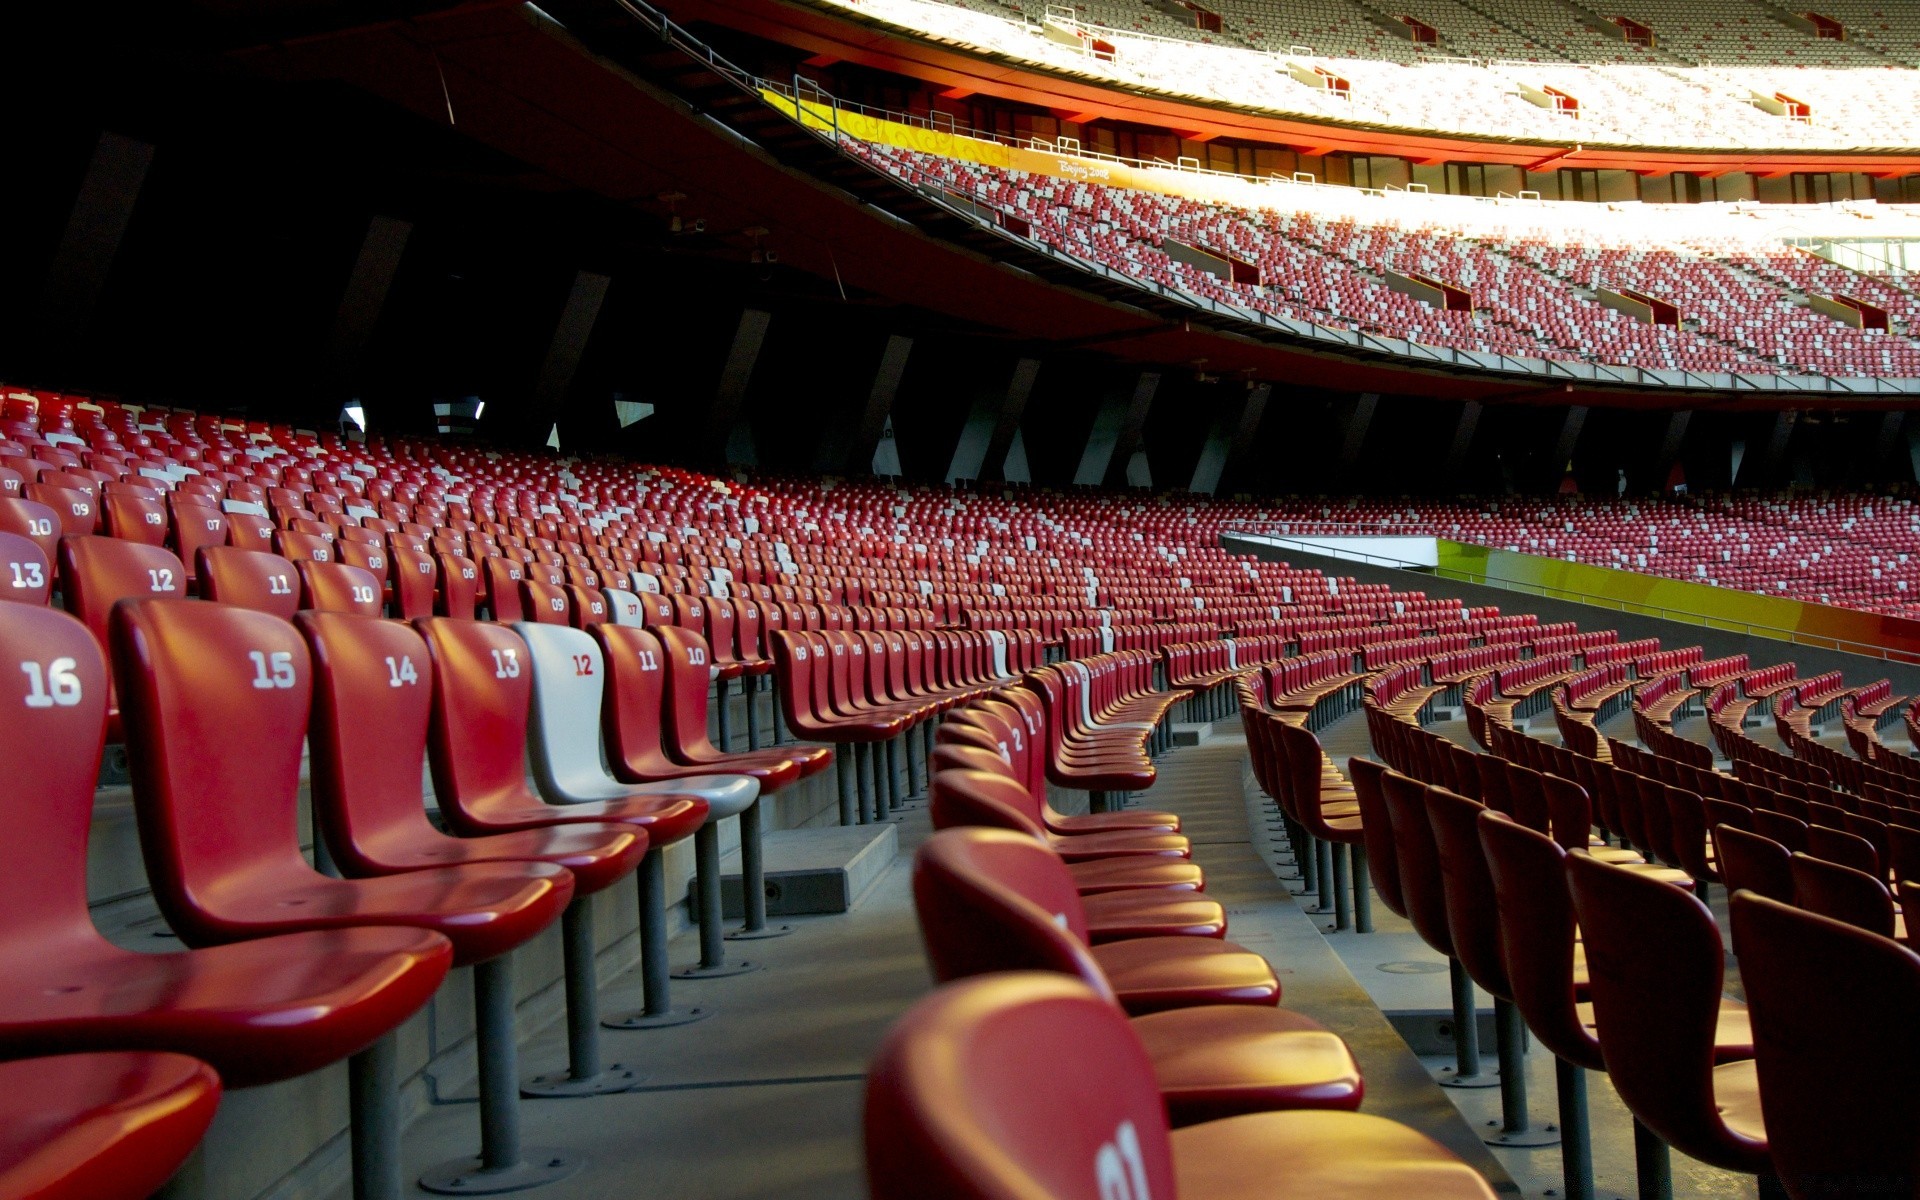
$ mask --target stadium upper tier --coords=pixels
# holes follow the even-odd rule
[[[1104,169],[1142,184],[1132,189],[947,157],[843,136],[848,148],[900,179],[1085,263],[1164,290],[1265,318],[1541,364],[1582,362],[1644,371],[1897,380],[1920,379],[1920,305],[1903,271],[1846,268],[1804,246],[1893,245],[1920,234],[1920,218],[1872,203],[1822,208],[1744,205],[1602,205],[1392,194],[1127,168]],[[1886,314],[1886,331],[1845,324],[1851,302]],[[1239,204],[1144,189],[1178,186],[1182,176],[1197,190],[1246,197]]]
[[[1920,511],[1911,493],[1886,495],[1707,493],[1663,499],[1564,496],[1551,499],[1508,497],[1450,502],[1284,500],[1261,506],[1239,506],[1248,532],[1295,536],[1379,534],[1429,536],[1729,588],[1904,617],[1920,614]]]
[[[1863,2],[1825,6],[1843,26],[1846,40],[1829,40],[1794,26],[1761,0],[1640,1],[1588,9],[1558,0],[1420,0],[1404,8],[1350,0],[1215,0],[1185,6],[1175,0],[1091,0],[1061,6],[1035,0],[816,0],[911,32],[1133,90],[1143,89],[1239,108],[1366,125],[1490,138],[1576,142],[1585,146],[1834,151],[1920,146],[1920,6]],[[1438,41],[1422,45],[1392,32],[1404,14],[1416,18]],[[1630,44],[1614,15],[1652,31],[1652,46]]]

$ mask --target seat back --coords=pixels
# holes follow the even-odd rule
[[[929,803],[931,824],[938,830],[963,827],[997,828],[1021,833],[1039,842],[1047,837],[1029,792],[1002,771],[941,764],[938,750],[929,769]]]
[[[1498,998],[1512,1000],[1512,990],[1503,956],[1497,907],[1492,881],[1480,842],[1478,818],[1488,806],[1442,789],[1428,789],[1426,796],[1427,814],[1440,862],[1449,933],[1454,952],[1475,982]]]
[[[190,945],[214,944],[249,935],[255,914],[222,909],[223,880],[266,871],[293,882],[313,871],[301,854],[296,802],[311,694],[311,665],[306,646],[291,624],[267,613],[230,605],[175,599],[141,599],[118,604],[110,617],[110,643],[128,746],[143,853],[154,896],[171,927]]]
[[[1790,863],[1793,851],[1770,838],[1723,824],[1715,827],[1712,833],[1715,842],[1718,873],[1729,890],[1749,890],[1783,903],[1794,903],[1795,885]]]
[[[1384,794],[1385,777],[1392,772],[1384,764],[1360,757],[1348,759],[1348,777],[1352,782],[1362,818],[1362,829],[1369,876],[1376,893],[1384,904],[1397,915],[1406,916],[1405,900],[1402,893],[1396,849]]]
[[[665,625],[653,629],[664,654],[666,704],[663,708],[662,740],[671,757],[686,759],[711,757],[719,752],[711,741],[708,733],[712,663],[708,641],[697,629],[676,625]]]
[[[667,667],[656,629],[614,622],[597,625],[590,633],[600,644],[606,671],[601,718],[606,753],[617,774],[642,780],[663,778],[681,772],[664,750]]]
[[[107,531],[114,537],[159,546],[166,544],[170,530],[165,505],[158,499],[117,492],[106,496],[103,501]]]
[[[524,563],[503,557],[489,557],[482,563],[493,621],[509,624],[521,621],[525,617],[518,584],[526,577]]]
[[[1810,825],[1807,830],[1806,853],[1820,859],[1846,866],[1876,877],[1883,877],[1883,868],[1873,844],[1864,838],[1837,828],[1821,825]]]
[[[538,579],[530,578],[520,581],[520,603],[524,618],[520,624],[542,624],[569,625],[572,618],[572,604],[567,590],[563,585],[550,584]]]
[[[51,564],[36,543],[30,539],[13,533],[0,532],[0,600],[43,606],[49,602],[52,580]]]
[[[1407,776],[1389,775],[1384,780],[1383,792],[1393,836],[1406,914],[1423,940],[1437,952],[1451,958],[1455,953],[1447,919],[1444,877],[1424,800],[1431,787]]]
[[[303,560],[295,564],[301,583],[301,609],[358,614],[374,617],[383,616],[382,591],[379,580],[370,572],[360,567],[335,561]]]
[[[600,646],[589,633],[568,626],[528,621],[513,626],[527,645],[533,684],[529,744],[532,772],[544,797],[574,796],[604,788],[608,776],[602,763],[600,737],[605,668]]]
[[[1616,1091],[1635,1116],[1671,1146],[1714,1163],[1726,1136],[1717,1116],[1712,1071],[1725,959],[1720,934],[1710,911],[1690,892],[1648,874],[1605,863],[1585,854],[1572,854],[1565,862],[1577,922],[1583,933],[1593,1006],[1605,1065]]]
[[[49,506],[30,499],[0,496],[0,531],[27,538],[39,547],[49,566],[56,561],[58,544],[64,533],[58,514]]]
[[[1600,1067],[1600,1047],[1581,1018],[1574,983],[1576,924],[1565,878],[1565,851],[1552,839],[1498,813],[1486,812],[1477,819],[1478,832],[1492,887],[1501,948],[1514,1003],[1528,1026],[1556,1055],[1587,1068]]]
[[[525,787],[529,712],[532,698],[533,676],[528,647],[513,628],[496,623],[427,618],[414,623],[426,642],[433,661],[433,713],[429,731],[428,758],[437,800],[452,827],[464,834],[486,832],[485,815],[508,805],[518,805],[528,797]]]
[[[641,600],[636,594],[622,589],[606,588],[601,591],[606,602],[611,624],[623,626],[643,626]]]
[[[1884,884],[1873,875],[1839,863],[1802,853],[1791,855],[1790,866],[1795,906],[1888,938],[1893,937],[1895,930],[1895,912],[1892,894]]]
[[[1920,1009],[1920,956],[1894,942],[1751,893],[1735,893],[1730,903],[1733,947],[1739,961],[1755,1039],[1756,1058],[1770,1157],[1791,1192],[1805,1196],[1912,1195],[1916,1191],[1920,1143],[1920,1041],[1912,1035],[1913,1014]],[[1846,1053],[1845,1083],[1835,1087],[1834,1055]]]
[[[437,553],[433,556],[437,564],[437,587],[434,608],[435,615],[457,619],[470,620],[475,618],[480,583],[478,566],[470,559],[460,555],[448,553]]]
[[[99,642],[76,617],[42,606],[0,604],[0,700],[9,715],[0,724],[0,760],[8,764],[0,785],[0,812],[7,829],[7,844],[15,849],[0,876],[0,928],[9,947],[37,946],[60,934],[95,936],[88,913],[87,853],[95,787],[104,747],[108,698],[107,663]]]
[[[1002,829],[956,828],[938,831],[915,852],[913,874],[914,903],[923,941],[935,978],[941,982],[1006,970],[1046,970],[1075,976],[1107,998],[1113,995],[1104,974],[1087,951],[1085,914],[1070,872],[1054,853],[1030,837]]]
[[[109,614],[117,602],[127,597],[185,597],[185,571],[177,557],[163,547],[105,537],[64,538],[59,548],[64,606],[87,626],[103,648],[107,645]]]
[[[864,1130],[868,1190],[875,1200],[1173,1200],[1175,1194],[1164,1104],[1138,1037],[1111,1003],[1081,984],[1054,976],[1020,973],[975,980],[938,990],[897,1020],[876,1054],[867,1077]]]
[[[100,529],[99,505],[94,496],[88,491],[45,483],[27,483],[23,491],[26,498],[44,505],[53,511],[60,524],[62,533],[67,536],[81,536],[97,533]]]
[[[239,549],[234,547],[204,546],[198,551],[200,588],[207,599],[290,619],[300,606],[300,585],[294,565],[285,558],[263,551]]]
[[[311,788],[314,810],[334,857],[351,871],[362,869],[371,859],[361,848],[392,831],[418,832],[425,827],[420,765],[426,756],[433,695],[432,664],[424,638],[406,623],[344,612],[308,611],[296,615],[295,623],[311,651],[315,683],[309,734],[311,745]]]

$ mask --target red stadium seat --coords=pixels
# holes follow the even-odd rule
[[[211,1068],[195,1059],[169,1053],[96,1053],[32,1059],[0,1064],[0,1092],[9,1098],[0,1125],[0,1194],[37,1200],[146,1200],[166,1183],[201,1140],[213,1118],[221,1095],[220,1081]]]
[[[1432,1200],[1490,1200],[1494,1193],[1477,1173],[1424,1135],[1379,1117],[1337,1112],[1256,1112],[1171,1131],[1152,1063],[1128,1021],[1094,990],[1072,979],[1022,973],[994,976],[950,986],[919,1003],[895,1024],[877,1053],[868,1077],[865,1132],[868,1189],[874,1200],[1006,1200],[1043,1196],[1063,1200],[1169,1197],[1226,1200],[1281,1194],[1387,1200],[1418,1196]]]
[[[321,875],[302,858],[296,818],[300,767],[312,697],[311,656],[293,626],[271,615],[228,605],[176,600],[141,600],[118,606],[112,617],[113,659],[124,707],[136,802],[155,898],[173,929],[190,945],[218,945],[287,933],[382,925],[429,929],[453,942],[455,964],[473,966],[481,1081],[483,1144],[479,1158],[430,1170],[428,1182],[468,1176],[524,1183],[562,1179],[580,1164],[545,1151],[523,1155],[517,1121],[502,1112],[518,1104],[517,1052],[510,953],[557,921],[575,891],[573,876],[560,866],[526,863],[471,863],[347,881]],[[247,737],[225,737],[221,731],[243,728]]]
[[[197,573],[202,595],[209,600],[266,613],[286,619],[291,618],[301,605],[301,581],[293,564],[280,556],[262,551],[204,545],[198,552],[199,564]]]
[[[48,603],[53,579],[52,566],[36,542],[17,534],[0,532],[0,600],[44,606]]]
[[[0,791],[13,846],[25,851],[0,874],[0,917],[8,931],[0,941],[0,1056],[107,1050],[178,1050],[209,1062],[231,1088],[289,1079],[368,1050],[378,1062],[394,1051],[387,1035],[427,1002],[452,964],[452,946],[439,935],[420,929],[345,927],[166,954],[135,953],[111,945],[94,927],[85,896],[87,835],[105,732],[106,669],[102,653],[84,625],[60,612],[14,604],[0,609],[0,656],[24,668],[9,674],[20,702],[0,729],[0,747],[13,767]],[[363,1132],[376,1152],[397,1149],[398,1126],[371,1128],[359,1120],[367,1094],[356,1089],[356,1145]],[[376,1178],[356,1153],[356,1173],[369,1188],[398,1187],[396,1156]]]

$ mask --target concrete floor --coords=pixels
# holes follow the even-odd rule
[[[531,1194],[547,1200],[749,1200],[857,1200],[864,1195],[859,1134],[864,1066],[890,1021],[930,987],[910,906],[910,852],[928,833],[925,808],[915,804],[900,816],[901,855],[850,913],[792,920],[792,937],[732,947],[766,969],[717,981],[675,982],[676,1001],[716,1009],[708,1021],[657,1032],[606,1032],[607,1057],[642,1069],[646,1082],[635,1092],[583,1100],[529,1100],[522,1105],[526,1144],[582,1156],[585,1166],[568,1180]],[[1203,744],[1171,753],[1144,804],[1181,813],[1214,896],[1229,908],[1232,938],[1271,957],[1284,982],[1285,1004],[1322,1020],[1351,1043],[1368,1079],[1366,1110],[1407,1122],[1444,1142],[1483,1171],[1504,1196],[1551,1197],[1562,1194],[1559,1150],[1493,1149],[1478,1136],[1499,1118],[1499,1090],[1444,1090],[1433,1081],[1450,1056],[1417,1057],[1388,1020],[1387,1012],[1442,1011],[1450,1005],[1444,963],[1403,922],[1377,903],[1375,934],[1335,933],[1291,896],[1280,876],[1288,860],[1247,771],[1245,744],[1231,720]],[[1603,1075],[1589,1076],[1597,1179],[1603,1196],[1634,1195],[1630,1123]],[[474,1152],[478,1113],[470,1097],[441,1102],[407,1131],[405,1148],[409,1173]],[[1745,1197],[1757,1195],[1753,1181],[1674,1157],[1676,1196]],[[1552,1060],[1536,1047],[1527,1071],[1536,1124],[1556,1120]],[[564,1062],[562,1030],[542,1029],[522,1049],[522,1066],[529,1074]],[[1357,714],[1322,731],[1325,746],[1337,757],[1371,751]],[[630,972],[604,985],[604,1012],[638,1005],[638,979]],[[676,964],[697,957],[691,937],[674,943]]]

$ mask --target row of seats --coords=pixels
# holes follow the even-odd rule
[[[1635,1118],[1642,1188],[1668,1186],[1664,1143],[1724,1169],[1762,1175],[1764,1190],[1780,1178],[1793,1195],[1854,1194],[1861,1187],[1903,1192],[1912,1186],[1911,1129],[1888,1126],[1882,1104],[1904,1114],[1902,1077],[1875,1071],[1863,1095],[1835,1098],[1774,1090],[1803,1083],[1815,1024],[1841,1008],[1871,1046],[1888,1026],[1882,995],[1839,1000],[1825,971],[1842,963],[1862,974],[1841,976],[1864,986],[1910,987],[1920,961],[1892,939],[1904,935],[1887,883],[1891,863],[1864,834],[1879,827],[1881,844],[1912,845],[1912,831],[1830,805],[1834,827],[1817,827],[1714,795],[1745,786],[1711,770],[1613,741],[1600,757],[1537,740],[1499,722],[1488,722],[1490,756],[1471,753],[1419,728],[1417,715],[1369,711],[1375,747],[1392,766],[1352,760],[1363,814],[1393,834],[1369,840],[1375,887],[1457,970],[1513,1008],[1558,1058],[1568,1194],[1591,1194],[1583,1070],[1605,1069]],[[1732,935],[1750,1008],[1722,997],[1722,936],[1703,900],[1708,880],[1732,888]],[[1524,1094],[1513,1096],[1514,1059],[1504,1055],[1505,1135],[1526,1134]],[[1623,844],[1617,851],[1592,837],[1591,823],[1600,811]],[[1465,1087],[1478,1063],[1464,1061],[1455,1079]],[[1659,867],[1626,850],[1627,842],[1671,866]],[[1793,838],[1792,850],[1755,829]],[[1741,789],[1743,801],[1778,794]],[[1875,803],[1847,794],[1853,810]]]
[[[1851,328],[1811,307],[1797,286],[1837,286],[1841,295],[1897,293],[1885,280],[1828,278],[1818,285],[1766,266],[1805,255],[1782,241],[1723,234],[1716,249],[1647,228],[1641,219],[1547,220],[1529,207],[1488,207],[1468,221],[1455,212],[1422,220],[1422,198],[1328,219],[1306,206],[1316,198],[1275,195],[1270,205],[1246,207],[1009,169],[848,137],[848,150],[908,184],[938,188],[1016,219],[1043,244],[1134,278],[1248,312],[1488,354],[1668,370],[1865,377],[1920,377],[1920,349],[1909,336],[1919,315],[1910,296],[1891,306],[1898,322],[1891,333]],[[1679,307],[1680,326],[1645,324],[1602,302],[1594,287],[1648,294]],[[1437,279],[1471,293],[1471,312],[1438,308],[1392,287],[1391,273]],[[1253,267],[1254,280],[1228,280],[1172,255],[1169,242],[1197,248]],[[1725,257],[1724,244],[1737,243],[1744,258]]]
[[[1120,87],[1148,86],[1201,101],[1348,122],[1467,134],[1649,146],[1774,149],[1784,146],[1835,149],[1906,143],[1917,115],[1901,84],[1920,57],[1913,44],[1867,50],[1791,28],[1752,0],[1717,0],[1740,9],[1732,21],[1691,19],[1665,5],[1640,5],[1642,22],[1656,31],[1653,47],[1632,46],[1595,16],[1583,23],[1571,8],[1544,0],[1512,0],[1476,7],[1451,0],[1426,0],[1418,19],[1441,35],[1430,47],[1383,32],[1381,15],[1349,0],[1218,0],[1212,25],[1175,20],[1147,3],[1102,0],[1047,6],[1011,1],[860,0],[860,12],[910,30]],[[1542,106],[1527,99],[1523,86],[1539,94],[1550,87],[1576,99],[1575,109]],[[1755,102],[1785,93],[1811,108],[1799,116],[1774,112]],[[1314,67],[1347,83],[1330,90],[1315,77]],[[1072,44],[1048,35],[1049,29],[1082,36]]]

